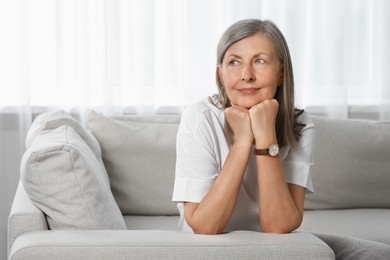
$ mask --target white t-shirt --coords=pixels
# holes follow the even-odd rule
[[[205,99],[186,108],[182,115],[177,137],[177,150],[176,175],[172,201],[178,202],[178,207],[180,214],[179,228],[184,231],[193,232],[184,219],[183,202],[189,202],[200,203],[213,184],[222,168],[229,152],[229,146],[224,134],[224,112]],[[310,170],[313,163],[312,155],[314,136],[314,124],[305,112],[297,120],[306,125],[302,130],[298,148],[282,147],[280,153],[286,181],[306,188],[308,192],[313,192]],[[229,224],[224,232],[236,230],[249,230],[260,231],[258,200],[257,167],[256,157],[253,150],[250,155],[248,164],[240,190],[236,206]]]

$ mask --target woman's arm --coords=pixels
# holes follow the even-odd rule
[[[234,107],[225,109],[225,117],[234,132],[234,142],[230,149],[229,153],[221,170],[213,185],[206,195],[200,203],[196,203],[184,202],[184,213],[187,224],[192,228],[195,233],[206,234],[217,234],[222,233],[230,221],[232,215],[234,210],[247,165],[253,139],[249,115],[246,109]]]
[[[305,193],[305,188],[292,184],[287,184],[284,177],[281,163],[279,157],[258,156],[257,160],[258,168],[259,205],[261,230],[264,232],[275,233],[288,233],[293,231],[298,228],[301,224],[303,216],[303,209]]]
[[[279,156],[274,157],[268,156],[257,156],[258,177],[259,199],[259,215],[261,228],[263,232],[278,233],[288,233],[293,231],[299,227],[302,221],[305,190],[304,188],[293,184],[287,184],[284,177],[282,164]],[[276,117],[279,107],[276,100],[266,100],[249,110],[256,145],[256,149],[263,149],[277,142],[275,126]]]

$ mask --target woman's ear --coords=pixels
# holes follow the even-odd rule
[[[222,74],[221,68],[220,65],[217,65],[216,70],[217,75],[220,80],[221,80]]]
[[[282,69],[281,69],[279,78],[278,82],[278,86],[282,86],[283,84],[284,75],[283,72],[283,66]]]
[[[222,86],[223,85],[222,80],[222,71],[220,65],[217,65],[216,70],[216,75],[220,85]]]

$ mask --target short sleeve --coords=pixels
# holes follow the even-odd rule
[[[215,132],[218,127],[215,127],[215,121],[212,117],[193,109],[188,109],[183,114],[177,137],[176,173],[172,200],[178,202],[190,202],[199,203],[210,189],[218,175],[220,168],[216,148],[217,143],[215,139]]]
[[[315,136],[315,128],[314,124],[306,113],[304,113],[300,116],[299,121],[305,125],[301,132],[297,147],[293,149],[291,147],[286,157],[283,161],[283,165],[285,176],[287,183],[295,184],[306,188],[307,192],[312,193],[314,192],[311,176],[311,169],[313,165],[313,155]]]
[[[186,134],[180,134],[177,138],[177,150],[176,173],[173,197],[173,201],[186,201],[199,203],[211,187],[217,175],[217,169],[214,157],[211,151],[201,143],[195,140],[194,136]]]

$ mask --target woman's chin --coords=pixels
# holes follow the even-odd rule
[[[239,102],[235,105],[248,109],[249,109],[253,107],[254,106],[260,102],[256,102],[252,101],[252,102],[247,101],[245,102]]]

